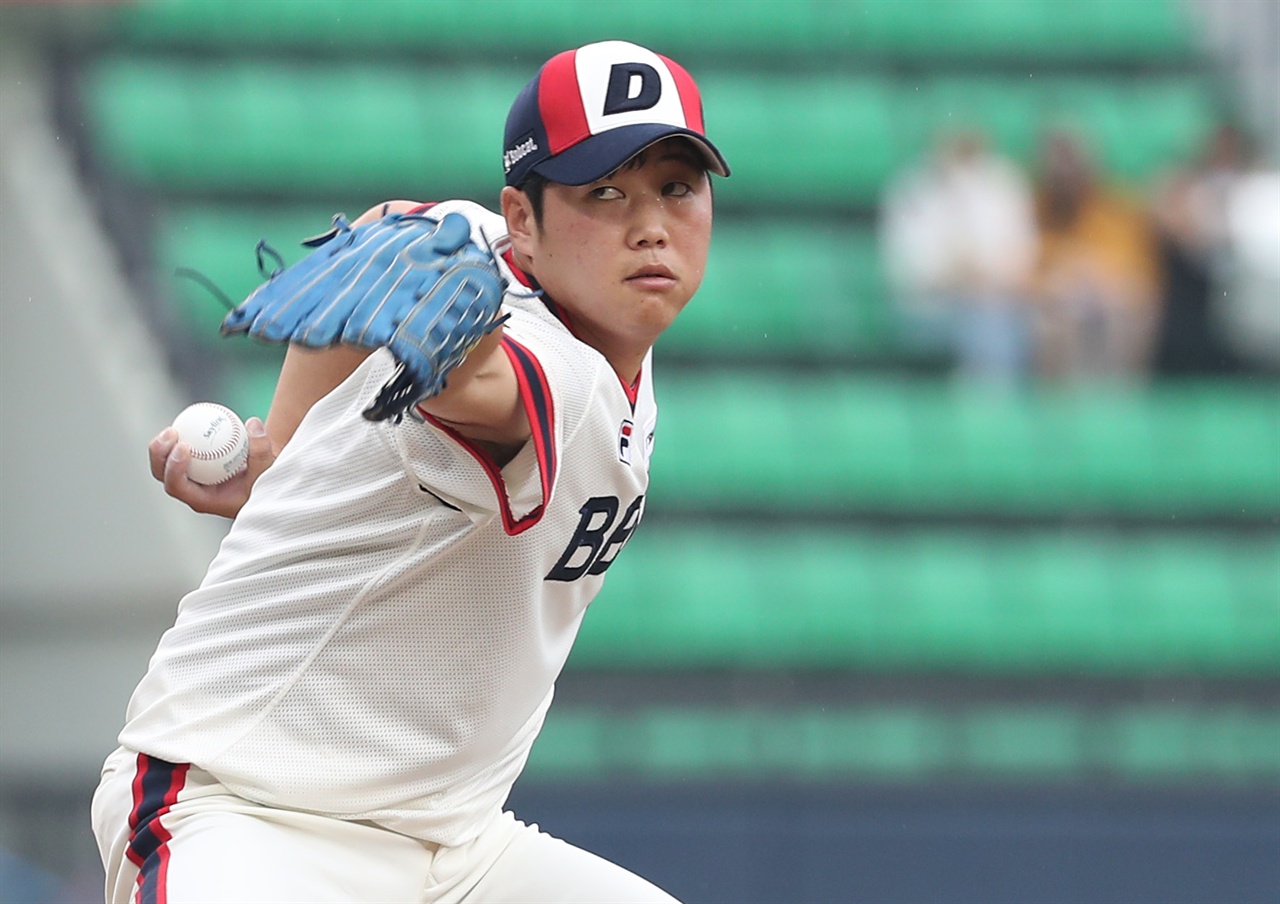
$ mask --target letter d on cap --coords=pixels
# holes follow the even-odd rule
[[[655,106],[661,98],[661,79],[657,71],[650,65],[639,62],[615,63],[611,69],[602,112],[606,116],[617,113],[649,109]],[[632,95],[632,82],[637,76],[640,80],[639,90]]]

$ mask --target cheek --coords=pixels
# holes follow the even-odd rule
[[[599,290],[598,284],[602,282],[601,269],[602,256],[589,240],[589,231],[566,227],[557,236],[556,241],[543,245],[539,263],[539,271],[536,275],[539,281],[552,297],[571,302],[576,299],[588,298],[597,294]]]
[[[689,228],[684,237],[685,258],[690,274],[695,274],[699,285],[706,271],[709,255],[711,236],[711,219],[709,215],[704,220],[690,224]]]
[[[543,235],[543,251],[546,256],[559,262],[571,261],[576,263],[591,257],[590,248],[593,234],[597,233],[591,222],[579,217],[567,216],[552,218],[549,215]]]

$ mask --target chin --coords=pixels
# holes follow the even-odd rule
[[[646,300],[641,309],[641,318],[645,325],[654,329],[658,332],[663,331],[673,323],[686,304],[687,300],[676,301],[668,297]]]

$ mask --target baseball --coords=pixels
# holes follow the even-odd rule
[[[202,402],[189,406],[180,413],[172,424],[181,441],[190,446],[191,454],[187,475],[194,482],[205,485],[215,485],[230,479],[245,468],[248,455],[248,436],[244,423],[234,412],[221,404]]]

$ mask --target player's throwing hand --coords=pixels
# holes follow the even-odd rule
[[[244,504],[255,481],[275,460],[276,453],[261,420],[255,417],[248,420],[246,426],[249,439],[249,453],[246,467],[236,475],[216,485],[202,485],[190,479],[188,473],[190,450],[185,443],[179,442],[177,431],[171,427],[166,428],[151,441],[148,448],[152,475],[164,485],[166,493],[184,503],[196,512],[234,518]]]

